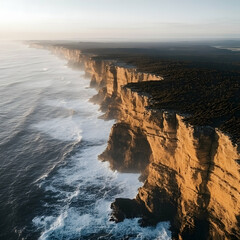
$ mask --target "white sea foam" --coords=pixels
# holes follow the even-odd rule
[[[56,118],[40,122],[36,124],[33,124],[31,127],[36,129],[52,137],[52,138],[64,141],[75,141],[79,142],[82,138],[81,134],[82,130],[79,125],[75,120],[75,119],[70,116],[66,118]]]

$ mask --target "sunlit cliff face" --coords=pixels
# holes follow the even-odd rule
[[[87,73],[92,76],[92,85],[99,89],[99,94],[94,98],[102,103],[102,108],[106,110],[105,117],[113,117],[118,119],[117,123],[113,127],[110,135],[107,149],[100,155],[100,159],[109,161],[113,169],[126,172],[133,171],[138,171],[142,172],[143,185],[139,190],[135,203],[142,209],[137,215],[143,217],[143,226],[153,219],[157,221],[170,220],[174,239],[240,239],[240,178],[239,151],[227,135],[211,127],[204,127],[192,126],[184,122],[184,117],[171,110],[156,110],[148,108],[150,99],[148,95],[138,92],[124,86],[129,82],[133,82],[153,80],[163,80],[161,77],[149,74],[137,73],[135,69],[117,66],[109,62],[100,61],[96,62],[87,56],[81,55],[80,51],[61,48],[53,48],[52,51],[62,55],[72,62],[85,68]],[[119,212],[121,207],[117,201],[113,207]],[[147,219],[150,215],[151,220]]]

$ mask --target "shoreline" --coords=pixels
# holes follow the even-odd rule
[[[71,62],[85,68],[85,72],[92,77],[90,85],[100,91],[96,100],[101,101],[101,109],[106,111],[105,117],[118,119],[111,132],[107,148],[100,157],[106,161],[109,161],[112,168],[123,172],[137,170],[142,172],[142,177],[145,181],[136,198],[135,202],[122,203],[117,200],[113,205],[115,218],[119,214],[129,218],[139,216],[145,219],[143,225],[149,224],[149,220],[155,218],[158,222],[162,220],[171,220],[173,239],[185,239],[184,236],[190,236],[197,240],[201,237],[208,237],[213,234],[220,238],[239,236],[233,229],[238,229],[238,215],[240,211],[239,203],[235,199],[239,193],[238,189],[234,188],[239,182],[239,176],[237,159],[240,159],[239,153],[236,145],[234,146],[229,138],[220,131],[207,127],[196,127],[183,121],[183,117],[172,111],[153,110],[149,109],[149,100],[148,96],[142,96],[132,89],[124,86],[129,83],[129,79],[133,82],[146,82],[153,79],[155,75],[140,73],[101,61],[97,61],[88,56],[84,55],[78,50],[52,47],[53,53],[62,54]],[[223,215],[225,230],[218,226],[218,217]],[[135,206],[137,210],[128,214],[125,209],[128,205]],[[235,197],[225,202],[218,201],[226,198],[229,194]],[[222,159],[228,159],[229,165],[222,165]],[[220,188],[227,184],[230,189],[226,192],[226,187]],[[155,81],[163,80],[163,78],[155,77]],[[215,186],[219,188],[217,192],[212,191]],[[215,181],[222,181],[220,187]],[[229,225],[235,221],[236,226]],[[228,172],[227,179],[224,172]],[[211,210],[213,215],[209,216]],[[217,201],[219,206],[215,206]]]

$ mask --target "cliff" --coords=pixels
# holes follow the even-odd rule
[[[240,239],[240,157],[238,146],[234,145],[229,137],[217,129],[207,126],[193,126],[184,121],[184,116],[175,111],[150,108],[151,96],[143,92],[136,91],[136,89],[125,86],[129,83],[164,80],[162,77],[152,74],[136,72],[136,69],[113,61],[106,61],[94,59],[92,55],[82,54],[80,50],[69,49],[57,46],[49,48],[56,54],[63,56],[73,64],[81,66],[91,78],[90,86],[95,87],[99,90],[98,96],[93,97],[92,101],[98,102],[105,113],[104,118],[116,118],[117,122],[112,129],[107,148],[99,157],[102,161],[109,161],[112,168],[124,172],[142,172],[141,179],[145,182],[139,190],[135,200],[118,199],[112,204],[113,212],[112,220],[121,221],[126,217],[143,217],[141,222],[143,226],[167,220],[171,221],[171,228],[174,239]]]

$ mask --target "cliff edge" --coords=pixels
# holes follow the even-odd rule
[[[140,172],[143,185],[139,190],[135,199],[117,199],[111,206],[113,210],[112,219],[117,222],[122,221],[126,218],[141,217],[141,226],[153,225],[160,221],[171,221],[172,239],[240,239],[240,159],[239,148],[229,135],[224,133],[214,126],[194,125],[185,120],[188,116],[173,108],[162,108],[157,105],[150,91],[146,91],[133,83],[140,83],[144,84],[162,81],[166,78],[157,74],[140,72],[127,64],[120,64],[114,60],[96,58],[91,54],[83,54],[81,50],[67,48],[63,46],[49,46],[48,48],[54,53],[65,57],[71,64],[79,66],[85,69],[87,75],[91,77],[91,86],[98,89],[99,93],[93,97],[92,101],[99,103],[106,119],[113,118],[117,119],[117,123],[113,125],[106,150],[98,157],[104,161],[109,161],[111,168],[124,172]]]

